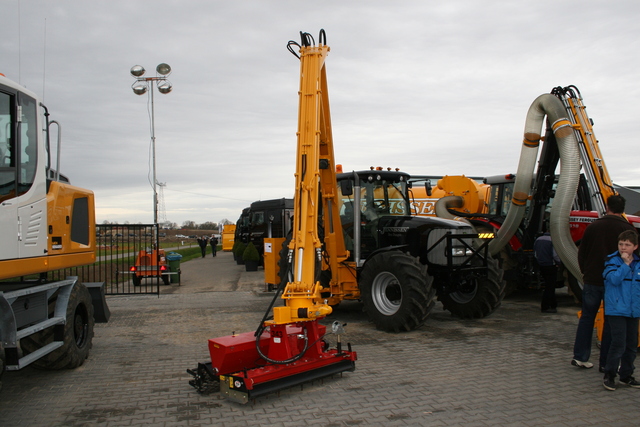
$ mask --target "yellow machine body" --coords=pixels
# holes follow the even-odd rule
[[[232,250],[235,241],[235,237],[236,225],[234,224],[228,224],[224,226],[222,234],[222,251],[228,252]]]
[[[426,188],[422,185],[415,184],[411,190],[412,196],[412,215],[425,216],[436,216],[435,208],[435,204],[441,199],[448,196],[458,196],[462,198],[462,205],[455,209],[465,213],[486,213],[487,209],[490,187],[489,185],[480,183],[475,180],[464,175],[453,175],[451,176],[445,176],[438,181],[436,186],[431,189],[431,195],[428,195]]]
[[[269,288],[274,288],[278,286],[280,282],[279,271],[279,259],[278,252],[286,238],[264,238],[264,254],[263,259],[265,283]]]
[[[45,137],[49,133],[49,127],[56,122],[49,122],[46,109],[36,95],[6,78],[0,75],[0,213],[0,228],[2,232],[0,252],[0,279],[14,278],[88,264],[95,262],[95,213],[93,192],[69,184],[68,180],[56,171],[51,161],[53,154]]]

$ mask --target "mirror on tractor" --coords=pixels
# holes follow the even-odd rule
[[[346,179],[339,182],[341,190],[341,194],[344,196],[349,196],[353,195],[353,183],[350,179]]]

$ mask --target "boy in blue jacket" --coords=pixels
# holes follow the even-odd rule
[[[615,390],[616,386],[615,379],[618,372],[620,376],[620,382],[635,388],[640,388],[640,383],[634,379],[633,374],[638,342],[638,319],[640,315],[640,257],[634,254],[638,247],[638,235],[634,230],[622,231],[618,238],[618,251],[611,254],[607,257],[603,274],[605,287],[604,302],[606,320],[611,336],[611,343],[606,362],[603,385],[606,390]]]

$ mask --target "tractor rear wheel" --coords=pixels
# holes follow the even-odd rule
[[[34,362],[34,366],[46,369],[71,369],[81,366],[88,356],[94,333],[94,311],[90,294],[86,287],[80,283],[76,283],[73,287],[69,298],[63,335],[63,345],[57,349]],[[53,341],[54,335],[54,326],[37,333],[21,339],[21,348],[28,354]],[[50,312],[53,313],[55,299],[50,302]]]
[[[432,278],[427,274],[426,269],[416,258],[399,251],[390,251],[376,254],[366,262],[360,275],[359,286],[365,311],[377,329],[389,332],[400,332],[413,330],[423,325],[435,304],[435,291],[432,286]]]
[[[501,304],[505,291],[505,284],[502,279],[503,273],[499,266],[499,260],[489,257],[487,261],[488,267],[488,276],[471,273],[458,283],[458,289],[452,293],[437,296],[442,303],[444,308],[449,311],[454,315],[463,319],[483,318],[487,316],[497,309]]]

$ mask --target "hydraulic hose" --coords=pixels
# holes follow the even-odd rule
[[[267,356],[263,354],[260,348],[260,339],[262,334],[262,330],[256,338],[256,349],[261,358],[262,358],[268,362],[274,364],[287,364],[292,363],[302,358],[306,352],[309,347],[308,338],[306,332],[306,330],[304,335],[305,343],[304,347],[300,353],[293,357],[289,359],[285,360],[276,360],[268,358]],[[264,330],[264,326],[260,329]]]
[[[302,358],[305,354],[309,347],[308,338],[305,330],[304,338],[305,342],[304,347],[297,355],[285,360],[275,360],[270,358],[263,353],[260,347],[261,336],[266,328],[265,323],[277,299],[285,288],[292,266],[292,262],[287,262],[287,269],[285,273],[282,277],[279,285],[257,329],[254,334],[256,338],[256,350],[260,357],[266,361],[273,364],[287,364],[292,363]],[[290,249],[288,258],[291,259],[291,251]],[[316,280],[319,280],[319,273],[317,273]],[[318,271],[320,266],[318,264],[316,271]]]
[[[271,359],[262,353],[260,346],[260,342],[262,334],[266,328],[264,325],[278,297],[286,285],[288,276],[291,269],[291,263],[287,263],[287,270],[283,276],[279,285],[269,306],[254,335],[256,338],[256,349],[260,357],[266,361],[273,364],[284,364],[293,363],[303,357],[308,347],[308,339],[305,333],[305,345],[302,351],[297,355],[289,359],[280,361]]]

